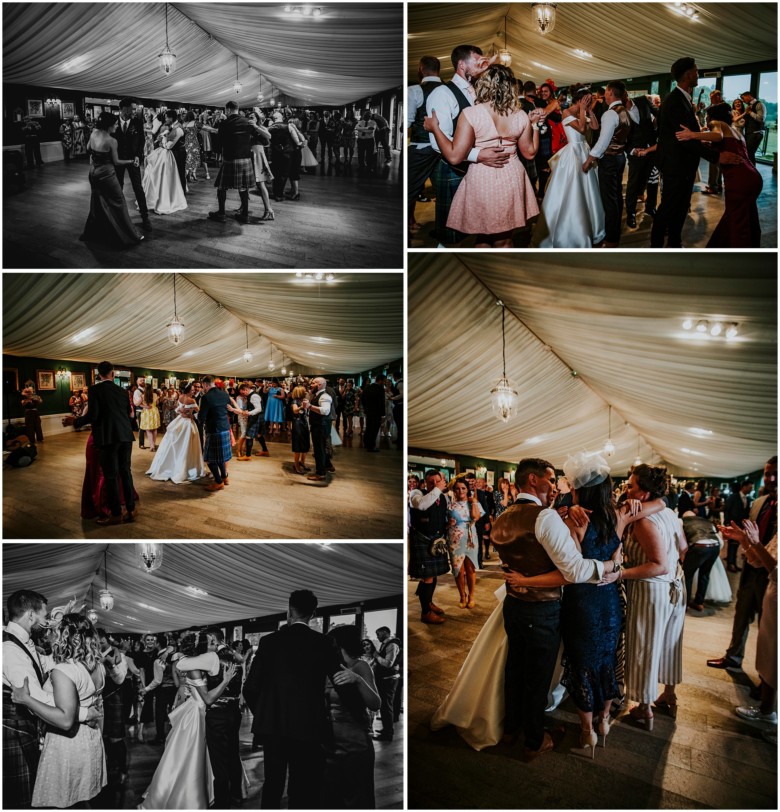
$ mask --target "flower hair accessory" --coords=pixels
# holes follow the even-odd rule
[[[553,94],[555,94],[559,91],[556,85],[552,79],[548,78],[542,83],[548,85],[551,87]]]
[[[610,473],[610,467],[600,451],[588,452],[583,451],[569,457],[563,465],[564,473],[571,487],[576,489],[598,485],[604,482]]]

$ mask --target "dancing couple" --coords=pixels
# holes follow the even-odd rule
[[[622,606],[617,581],[626,571],[622,569],[621,536],[630,524],[642,520],[667,522],[663,503],[655,492],[636,487],[626,505],[616,508],[608,464],[599,453],[580,452],[565,462],[564,471],[574,499],[565,521],[550,505],[557,487],[553,464],[541,459],[521,459],[516,472],[518,499],[494,521],[491,537],[501,559],[507,583],[505,594],[475,641],[450,694],[432,718],[434,730],[452,723],[471,746],[478,750],[503,740],[511,745],[523,734],[523,758],[528,762],[555,748],[562,730],[545,731],[545,715],[562,640],[564,655],[563,684],[571,695],[581,721],[580,746],[593,755],[599,733],[604,739],[609,731],[611,702],[621,698],[618,659],[619,640],[622,626]],[[649,682],[657,678],[657,670],[648,676]],[[635,566],[637,577],[646,573]]]

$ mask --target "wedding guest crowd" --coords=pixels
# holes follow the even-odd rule
[[[754,156],[765,135],[766,108],[762,102],[747,91],[729,107],[718,90],[711,93],[709,107],[702,102],[697,115],[692,98],[699,80],[695,58],[685,56],[675,61],[670,70],[674,87],[663,100],[653,95],[630,96],[624,83],[615,80],[595,89],[576,83],[559,89],[550,78],[538,84],[518,81],[511,69],[492,63],[477,46],[462,44],[452,50],[453,80],[442,84],[438,57],[422,56],[418,71],[420,83],[409,90],[406,123],[410,130],[408,206],[410,235],[418,230],[413,209],[430,177],[436,194],[434,235],[441,248],[457,246],[468,235],[475,235],[475,247],[513,247],[517,229],[524,229],[532,247],[618,247],[623,233],[637,230],[637,201],[646,201],[640,218],[652,218],[651,247],[680,247],[701,158],[711,165],[706,194],[716,194],[725,187],[725,212],[709,238],[708,247],[759,247],[761,236],[757,205],[763,183]],[[624,192],[626,162],[629,172]]]
[[[371,713],[381,709],[383,728],[379,741],[392,741],[394,692],[401,666],[400,643],[387,626],[377,630],[378,649],[370,639],[367,653],[355,625],[336,626],[323,636],[308,626],[317,609],[317,598],[307,589],[290,594],[287,622],[279,631],[263,636],[255,649],[248,640],[229,648],[220,628],[136,637],[109,633],[95,626],[72,603],[47,611],[47,597],[32,590],[21,590],[8,597],[8,622],[3,631],[3,808],[57,807],[126,808],[128,804],[150,809],[225,808],[245,802],[250,786],[240,758],[239,735],[244,710],[250,714],[254,733],[264,751],[261,806],[279,809],[286,784],[289,808],[375,808],[373,724]],[[148,787],[139,798],[128,797],[132,765],[129,751],[132,742],[159,749],[159,763]],[[154,740],[144,729],[145,723],[157,729]]]

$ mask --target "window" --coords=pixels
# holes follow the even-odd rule
[[[742,93],[749,90],[751,86],[751,74],[742,74],[740,75],[723,76],[723,99],[730,104]]]
[[[364,614],[363,633],[363,637],[368,637],[375,641],[377,640],[376,633],[376,629],[386,625],[394,635],[399,631],[397,624],[397,610],[393,607],[392,609],[369,611]]]
[[[758,95],[766,109],[766,117],[765,121],[766,131],[764,140],[757,154],[771,161],[773,154],[777,152],[777,71],[769,73],[761,73],[759,79]]]

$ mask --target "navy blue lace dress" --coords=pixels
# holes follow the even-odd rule
[[[590,584],[570,584],[564,587],[561,614],[561,631],[564,649],[564,674],[562,680],[579,711],[600,713],[606,700],[618,698],[620,693],[616,677],[618,639],[621,631],[622,615],[617,581],[616,582],[605,586]],[[621,542],[615,533],[607,542],[598,538],[596,530],[590,524],[582,542],[582,554],[585,559],[608,560]]]

